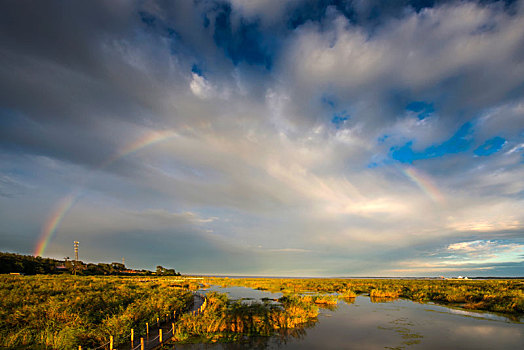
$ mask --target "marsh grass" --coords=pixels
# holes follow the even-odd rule
[[[226,294],[213,293],[207,295],[208,306],[201,315],[184,314],[176,325],[175,340],[179,342],[193,342],[196,338],[200,342],[221,342],[240,341],[247,337],[260,336],[269,336],[281,331],[299,328],[316,320],[318,313],[318,308],[311,297],[286,296],[279,299],[279,304],[255,302],[250,304],[229,300]]]
[[[520,280],[398,280],[344,279],[276,279],[254,278],[249,279],[170,277],[118,277],[54,275],[20,276],[0,275],[0,347],[27,349],[66,349],[94,347],[107,342],[111,334],[115,338],[115,344],[126,342],[133,327],[136,339],[145,333],[145,322],[156,325],[156,318],[177,312],[180,317],[176,325],[175,337],[178,341],[191,342],[244,341],[248,338],[273,335],[303,334],[302,330],[316,322],[319,308],[335,309],[339,298],[351,303],[358,294],[370,296],[372,302],[383,302],[404,298],[419,302],[434,302],[474,310],[494,311],[518,317],[524,313],[524,282]],[[229,300],[226,295],[209,292],[207,306],[199,316],[184,312],[191,306],[193,298],[191,291],[211,285],[238,286],[283,293],[277,304],[271,299],[248,303]]]
[[[79,347],[95,347],[108,341],[110,334],[115,338],[115,345],[127,341],[132,327],[137,337],[145,332],[145,322],[155,323],[157,318],[173,312],[181,313],[189,307],[193,299],[192,295],[189,291],[174,287],[169,278],[141,278],[110,277],[50,276],[18,276],[0,275],[0,347],[38,349],[71,349]]]
[[[520,315],[524,314],[524,280],[424,280],[382,279],[300,279],[258,278],[207,278],[204,283],[225,286],[241,286],[273,292],[280,292],[286,294],[300,294],[308,293],[327,294],[336,293],[342,297],[355,297],[359,294],[368,295],[375,300],[393,300],[397,298],[403,298],[419,302],[432,302],[462,307],[467,309],[489,311],[507,314]]]

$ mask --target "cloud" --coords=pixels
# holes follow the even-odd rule
[[[195,73],[192,73],[192,79],[190,83],[190,88],[193,93],[197,96],[204,99],[213,95],[214,94],[214,90],[212,86],[208,83],[204,77]]]
[[[15,179],[8,175],[4,175],[0,177],[0,195],[5,197],[10,198],[24,194],[28,192],[31,188],[26,185],[18,180]]]
[[[423,274],[441,269],[516,274],[524,224],[523,122],[522,1],[511,5],[450,1],[422,7],[403,3],[351,2],[344,3],[279,1],[219,2],[209,1],[172,3],[150,1],[139,3],[50,4],[30,8],[14,2],[2,6],[0,36],[5,44],[0,50],[0,235],[3,247],[22,252],[31,252],[44,224],[62,198],[73,195],[75,199],[49,246],[49,253],[61,258],[69,250],[72,238],[81,240],[87,258],[124,255],[145,265],[166,264],[177,253],[177,265],[194,273],[376,275],[384,273]],[[503,259],[507,266],[495,259],[472,264],[475,255]],[[104,255],[95,249],[104,245]]]
[[[436,110],[447,123],[460,116],[452,111],[461,108],[472,111],[503,101],[505,96],[517,96],[509,91],[518,91],[523,72],[519,69],[510,71],[504,68],[518,61],[522,51],[519,41],[523,31],[519,23],[522,18],[521,6],[516,5],[516,13],[510,14],[497,5],[481,6],[472,2],[451,3],[424,9],[418,12],[409,11],[403,16],[385,21],[370,33],[363,27],[354,24],[339,12],[334,10],[332,20],[323,25],[308,22],[298,29],[283,63],[298,86],[297,95],[304,94],[314,97],[320,89],[331,89],[351,104],[372,110],[380,109],[368,114],[366,122],[393,120],[397,117],[400,108],[415,100],[430,100]],[[392,101],[390,96],[398,91],[405,91],[404,95],[412,98],[402,101]],[[365,106],[371,99],[381,99],[382,108]]]
[[[281,20],[281,16],[283,16],[287,8],[299,2],[296,0],[285,0],[281,1],[263,0],[249,0],[245,1],[239,0],[231,0],[231,5],[234,10],[238,12],[240,16],[247,18],[260,18],[266,22],[272,22]]]
[[[486,240],[488,241],[480,240],[476,240],[478,241],[461,242],[448,245],[447,249],[455,254],[463,254],[469,257],[476,257],[474,258],[487,257],[492,258],[498,256],[495,254],[507,254],[516,251],[524,249],[524,245],[515,243],[502,243],[494,241]]]
[[[298,248],[280,248],[276,249],[271,249],[267,250],[270,252],[274,252],[291,253],[306,253],[311,252],[311,250]]]

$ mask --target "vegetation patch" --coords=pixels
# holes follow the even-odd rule
[[[207,307],[200,315],[187,314],[183,315],[177,324],[174,340],[178,342],[220,342],[243,341],[248,337],[259,336],[269,336],[278,332],[301,327],[315,321],[318,314],[318,308],[311,297],[291,296],[286,296],[279,299],[279,304],[254,302],[248,304],[237,301],[229,300],[226,294],[211,293],[207,294]]]
[[[174,312],[181,313],[188,309],[193,301],[193,296],[191,292],[171,286],[170,278],[146,278],[73,276],[69,275],[47,276],[22,276],[0,275],[0,348],[21,348],[74,349],[80,345],[84,348],[94,348],[109,341],[109,337],[113,335],[115,345],[126,342],[133,328],[136,337],[145,334],[145,323],[156,324],[157,317],[161,317]]]

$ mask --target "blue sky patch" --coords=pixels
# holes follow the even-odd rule
[[[419,120],[422,120],[426,118],[435,112],[435,110],[433,104],[422,101],[413,101],[406,106],[406,110],[409,111],[416,113]]]
[[[149,27],[153,28],[155,27],[156,19],[153,15],[148,13],[144,11],[140,11],[139,14],[141,21]]]
[[[331,121],[336,127],[338,130],[348,119],[349,121],[350,115],[346,112],[348,111],[344,110],[338,113],[334,113],[332,117]]]
[[[208,28],[210,24],[210,21],[207,15],[205,14],[206,13],[202,14],[202,21],[204,28]]]
[[[404,146],[400,147],[393,147],[390,149],[392,158],[401,162],[401,163],[405,163],[412,164],[414,160],[419,159],[416,155],[412,148],[413,141],[408,141]]]
[[[493,154],[497,152],[502,148],[506,141],[504,138],[498,136],[488,140],[483,144],[474,150],[474,154],[478,156],[488,156]]]
[[[227,57],[231,59],[233,64],[237,65],[241,62],[245,62],[251,65],[261,65],[270,70],[272,66],[271,40],[262,33],[258,21],[249,21],[243,18],[233,30],[231,19],[231,15],[232,11],[230,5],[224,5],[219,8],[215,21],[215,28],[213,38],[217,46],[223,49]]]
[[[145,11],[140,11],[139,14],[142,23],[144,23],[148,29],[164,37],[171,39],[171,53],[175,54],[180,51],[181,42],[181,38],[174,28],[168,26],[166,22]]]
[[[463,152],[469,149],[470,146],[473,141],[470,137],[472,130],[472,123],[467,122],[448,140],[440,144],[431,146],[420,152],[416,152],[412,150],[413,141],[409,141],[403,147],[392,147],[390,150],[392,158],[401,162],[411,164],[416,160],[442,157],[447,154],[455,154]]]
[[[470,136],[472,132],[472,123],[467,122],[448,140],[439,145],[433,146],[426,149],[425,154],[425,158],[428,157],[429,158],[438,157],[442,156],[446,154],[454,154],[466,151],[472,143],[472,139],[467,136]]]
[[[360,25],[369,23],[377,25],[386,18],[402,16],[402,7],[399,8],[399,2],[404,6],[408,6],[418,12],[427,7],[432,7],[437,0],[418,0],[396,1],[365,1],[366,6],[355,6],[352,1],[342,0],[304,0],[290,10],[287,16],[287,28],[294,29],[308,22],[321,22],[325,19],[328,9],[334,9],[345,17],[351,22]]]
[[[196,74],[200,76],[204,76],[203,73],[202,69],[198,66],[195,64],[193,64],[192,67],[191,71]]]
[[[326,94],[324,94],[323,96],[322,94],[321,100],[322,104],[326,105],[332,108],[335,108],[336,106],[336,102],[334,97]]]

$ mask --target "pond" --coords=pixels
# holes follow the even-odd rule
[[[176,345],[176,349],[243,349],[247,348],[262,349],[415,349],[524,349],[524,323],[517,322],[505,317],[491,313],[472,312],[433,304],[423,304],[401,299],[391,301],[373,300],[366,296],[358,296],[357,298],[339,302],[332,310],[321,309],[317,322],[302,329],[293,331],[286,335],[254,339],[248,344],[206,344]],[[281,293],[273,293],[241,287],[220,288],[215,286],[207,290],[228,293],[231,299],[242,299],[247,302],[268,298],[273,299],[281,297]]]

